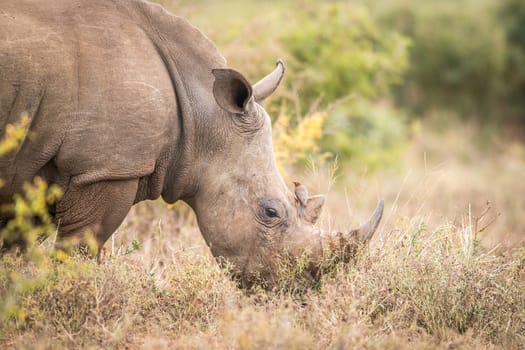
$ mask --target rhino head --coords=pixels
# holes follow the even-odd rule
[[[323,260],[334,255],[343,256],[362,243],[368,241],[376,230],[382,215],[383,207],[382,201],[368,222],[359,228],[346,233],[326,233],[314,226],[321,212],[325,199],[321,194],[300,200],[291,192],[278,171],[273,152],[271,120],[261,104],[278,86],[284,74],[284,64],[278,60],[276,69],[253,87],[240,72],[226,68],[213,70],[214,77],[213,94],[219,107],[217,117],[222,128],[206,141],[208,157],[200,164],[198,190],[189,203],[195,211],[201,232],[212,253],[219,262],[228,262],[233,268],[233,274],[246,282],[258,276],[271,281],[281,258],[298,257],[307,252],[310,258],[310,272],[315,275]]]

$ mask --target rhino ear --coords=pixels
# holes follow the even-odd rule
[[[213,93],[216,101],[220,107],[229,112],[237,114],[244,114],[250,101],[253,101],[252,96],[252,87],[242,74],[232,69],[213,69],[212,72],[215,77],[215,80],[213,86]]]
[[[314,195],[316,196],[309,197],[304,211],[304,219],[308,222],[312,224],[316,223],[321,213],[323,206],[325,202],[325,195]]]

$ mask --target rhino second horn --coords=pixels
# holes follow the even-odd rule
[[[283,61],[279,59],[276,63],[276,67],[273,72],[268,75],[255,84],[253,86],[253,94],[256,102],[263,104],[267,97],[268,97],[276,90],[280,83],[284,75],[285,69]]]

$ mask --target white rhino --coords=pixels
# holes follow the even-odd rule
[[[326,254],[345,251],[371,238],[381,218],[383,207],[382,201],[369,221],[359,229],[344,233],[325,233],[314,226],[324,203],[324,196],[314,196],[299,202],[285,184],[276,167],[272,145],[271,121],[261,104],[277,87],[284,74],[284,65],[279,61],[275,70],[252,86],[241,73],[226,67],[226,61],[209,39],[184,19],[172,15],[158,5],[140,0],[0,0],[0,135],[4,134],[7,125],[18,121],[23,112],[30,117],[29,135],[17,150],[0,159],[0,175],[7,183],[0,190],[0,204],[9,202],[14,194],[22,191],[22,184],[38,176],[63,188],[64,196],[49,210],[59,224],[58,244],[73,239],[82,245],[87,231],[94,235],[99,249],[117,228],[135,202],[161,197],[170,204],[182,199],[194,209],[202,233],[214,256],[232,263],[234,274],[245,280],[257,275],[271,278],[278,258],[310,252],[313,273]],[[4,224],[9,217],[5,212],[0,219]]]

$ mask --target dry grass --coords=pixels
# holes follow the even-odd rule
[[[412,230],[422,225],[428,227],[471,227],[474,240],[480,241],[486,249],[498,248],[502,250],[524,245],[525,241],[525,182],[520,180],[525,171],[525,147],[522,141],[499,134],[488,134],[482,143],[479,139],[484,132],[476,125],[458,123],[436,133],[434,121],[420,126],[413,136],[399,169],[390,171],[386,169],[379,174],[370,174],[364,169],[356,168],[346,171],[343,177],[337,179],[338,185],[328,192],[329,224],[340,229],[366,218],[367,210],[371,210],[379,198],[385,198],[388,204],[382,224],[384,229],[379,241],[387,240],[392,228],[410,226]],[[324,179],[326,173],[319,176]]]
[[[507,256],[495,256],[490,254],[466,255],[461,238],[465,233],[451,228],[432,234],[410,231],[399,232],[381,247],[363,253],[352,265],[342,266],[323,277],[319,287],[302,293],[253,291],[240,291],[208,254],[182,248],[183,243],[203,247],[200,237],[189,238],[187,243],[178,242],[176,235],[148,241],[139,250],[106,258],[103,264],[79,261],[54,264],[48,268],[45,282],[36,288],[23,294],[20,302],[25,320],[13,318],[2,324],[2,347],[39,348],[101,347],[192,348],[357,348],[403,348],[409,346],[428,348],[449,348],[452,344],[467,348],[493,347],[516,348],[523,345],[525,326],[525,250],[519,250]],[[34,268],[16,259],[3,260],[4,269],[32,274]]]
[[[113,240],[107,243],[102,264],[75,259],[38,268],[10,255],[3,259],[0,277],[0,291],[4,297],[10,282],[10,270],[28,276],[40,275],[40,283],[18,290],[20,310],[0,326],[1,348],[165,348],[304,349],[333,348],[398,349],[412,347],[424,349],[485,348],[519,349],[525,347],[525,252],[523,248],[493,250],[489,243],[476,241],[476,235],[499,235],[513,227],[513,221],[524,227],[520,216],[505,219],[504,224],[491,224],[481,233],[475,233],[484,225],[461,209],[450,219],[446,216],[451,208],[435,198],[447,198],[452,206],[463,208],[471,199],[465,195],[477,187],[477,181],[463,182],[468,166],[449,155],[450,167],[444,164],[439,181],[432,181],[433,172],[416,168],[415,172],[423,174],[421,184],[414,187],[407,179],[404,185],[383,183],[385,175],[371,176],[347,190],[348,200],[333,187],[329,199],[332,207],[340,206],[347,215],[351,210],[353,221],[366,218],[364,210],[385,187],[389,205],[385,220],[370,248],[362,251],[351,264],[338,266],[326,274],[315,288],[306,289],[290,280],[283,281],[281,288],[271,292],[256,288],[250,291],[241,291],[229,278],[227,272],[219,269],[196,228],[193,213],[185,206],[170,208],[160,202],[149,202],[135,206]],[[500,189],[508,189],[494,200],[494,207],[505,197],[511,204],[520,179],[506,168],[506,176],[490,179]],[[510,168],[522,169],[525,162],[513,147],[508,148],[503,158]],[[324,172],[318,171],[311,181],[322,182]],[[333,217],[325,211],[324,223],[329,226]],[[483,167],[470,170],[483,175]],[[499,157],[482,162],[500,162]],[[417,144],[420,151],[430,146]],[[432,207],[433,217],[425,216]],[[353,207],[358,207],[364,212],[354,212]]]

